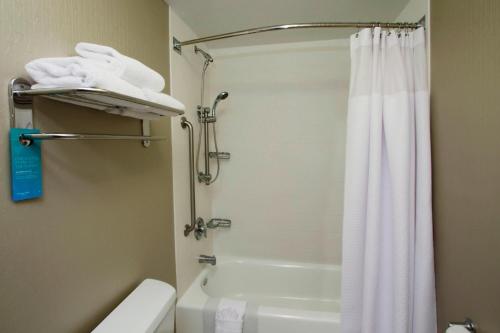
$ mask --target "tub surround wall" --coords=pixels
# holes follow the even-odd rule
[[[0,268],[0,332],[89,332],[132,290],[145,278],[156,278],[175,285],[175,273],[172,210],[171,150],[170,140],[153,143],[149,149],[144,149],[139,142],[83,141],[43,143],[44,197],[39,200],[14,204],[10,199],[8,144],[7,137],[9,126],[7,84],[10,78],[24,75],[24,64],[32,58],[71,55],[76,42],[85,41],[106,44],[142,61],[168,78],[168,8],[161,0],[136,1],[132,0],[27,0],[23,1],[0,1],[0,134]],[[140,134],[140,121],[105,114],[92,110],[55,102],[37,99],[35,103],[36,125],[48,131]],[[170,119],[154,122],[152,130],[154,134],[170,137]]]
[[[499,263],[500,243],[500,175],[500,110],[500,64],[499,60],[500,46],[500,2],[496,0],[470,1],[439,0],[432,2],[432,123],[434,188],[434,206],[438,315],[439,324],[441,333],[449,320],[461,320],[468,315],[479,324],[481,333],[500,333],[500,267]]]
[[[196,259],[199,254],[212,254],[213,248],[212,234],[210,231],[208,238],[197,241],[192,234],[186,238],[183,233],[185,224],[190,222],[189,175],[188,144],[188,131],[180,127],[180,117],[172,120],[173,174],[174,202],[175,238],[177,270],[178,293],[180,297],[203,268]],[[188,120],[193,123],[195,135],[195,144],[197,143],[199,127],[196,112],[196,107],[200,102],[201,75],[203,64],[203,57],[194,53],[194,46],[184,46],[182,56],[173,51],[170,44],[171,70],[171,94],[185,104],[187,109],[185,115]],[[211,203],[210,188],[196,181],[197,201],[197,214],[205,219],[210,218],[211,212]],[[173,36],[181,40],[197,38],[190,28],[178,17],[174,10],[170,10],[170,43]],[[211,65],[207,71],[207,77],[211,75],[212,71]],[[205,98],[205,106],[212,102]],[[205,45],[197,45],[208,51]],[[208,91],[208,83],[206,83],[206,91]]]
[[[340,263],[345,134],[349,72],[349,49],[347,40],[337,40],[219,49],[212,52],[215,60],[210,77],[210,99],[225,89],[229,92],[229,98],[219,103],[217,127],[219,150],[231,152],[231,160],[221,162],[221,176],[213,186],[213,216],[232,218],[232,229],[215,231],[215,254],[320,263]]]

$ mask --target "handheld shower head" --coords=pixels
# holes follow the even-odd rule
[[[217,95],[216,100],[225,100],[229,95],[229,93],[225,91],[222,92]]]
[[[219,93],[216,98],[212,107],[212,116],[216,117],[215,116],[216,108],[219,101],[224,100],[229,96],[229,93],[225,91],[224,91],[220,93]]]

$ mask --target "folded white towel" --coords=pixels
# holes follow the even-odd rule
[[[164,78],[158,73],[137,60],[124,55],[111,47],[90,43],[81,42],[76,45],[75,50],[81,57],[105,64],[119,70],[119,76],[126,81],[140,88],[148,89],[152,91],[159,92],[163,90],[165,86]]]
[[[143,89],[142,91],[145,97],[144,98],[149,101],[159,104],[168,106],[175,109],[185,111],[185,105],[176,99],[169,95],[148,90],[149,89]]]
[[[185,111],[185,105],[168,94],[154,92],[144,89],[142,91],[143,97],[141,98],[157,104],[164,105],[177,110]],[[170,114],[168,111],[160,110],[155,110],[155,113],[148,112],[142,111],[136,111],[128,109],[113,109],[111,110],[107,110],[108,113],[146,120],[155,120],[161,118],[161,116],[166,116]]]
[[[240,301],[222,298],[218,306],[215,316],[215,333],[242,333],[243,329],[243,322],[245,314],[247,303],[244,301]]]
[[[137,98],[145,99],[145,95],[141,89],[116,76],[113,71],[108,71],[106,67],[89,60],[78,57],[60,57],[56,58],[42,58],[31,61],[25,67],[28,73],[37,84],[33,85],[32,89],[43,88],[84,88],[95,87],[108,90]]]
[[[80,57],[41,58],[31,61],[25,67],[32,79],[38,83],[32,86],[33,89],[42,88],[87,88],[91,87],[103,89],[144,100],[146,100],[178,110],[185,111],[185,106],[174,98],[168,95],[137,87],[117,76],[117,69],[112,65],[98,62]],[[168,115],[168,111],[156,110],[154,114],[148,110],[140,111],[111,109],[106,112],[140,119],[153,120],[161,116]]]

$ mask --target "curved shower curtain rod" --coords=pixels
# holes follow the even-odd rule
[[[364,28],[373,28],[377,27],[393,29],[415,29],[421,27],[422,25],[418,23],[404,23],[362,22],[325,22],[321,23],[301,23],[287,24],[268,26],[248,29],[231,32],[204,37],[185,41],[180,41],[174,37],[173,40],[173,47],[176,52],[181,53],[183,46],[206,42],[223,39],[246,35],[280,30],[312,28],[355,28],[359,29]]]

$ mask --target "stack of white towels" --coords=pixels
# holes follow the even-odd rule
[[[181,102],[166,94],[161,93],[165,86],[165,79],[158,73],[137,60],[124,55],[110,47],[96,44],[80,42],[76,45],[75,50],[78,56],[49,58],[42,58],[31,61],[25,67],[28,73],[35,82],[31,89],[44,88],[98,88],[107,90],[164,105],[171,109],[184,111],[185,107]],[[159,110],[155,110],[156,114],[152,114],[151,111],[145,112],[130,110],[112,109],[107,111],[116,114],[142,119],[155,119],[169,113]]]

